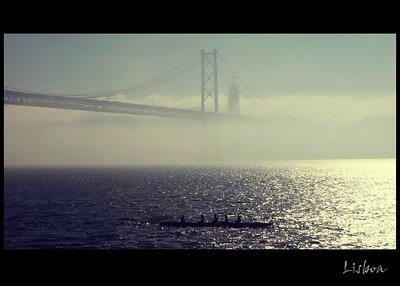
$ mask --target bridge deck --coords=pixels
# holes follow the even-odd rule
[[[20,92],[4,89],[4,104],[30,106],[66,109],[114,113],[151,116],[164,117],[180,117],[197,119],[206,118],[236,118],[239,116],[233,116],[228,114],[209,112],[202,112],[199,110],[190,110],[175,108],[126,103],[111,101],[91,99],[67,97],[68,96],[57,96]]]

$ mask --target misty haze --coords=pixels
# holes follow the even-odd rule
[[[342,248],[395,249],[395,170],[396,138],[395,35],[335,35],[245,35],[177,35],[173,34],[77,35],[7,34],[4,41],[4,193],[5,207],[4,230],[5,248],[171,248],[180,249],[203,248],[255,248],[259,249],[308,248],[333,249]]]

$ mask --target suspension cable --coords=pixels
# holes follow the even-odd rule
[[[103,92],[93,93],[70,94],[52,93],[29,90],[6,86],[4,88],[12,91],[16,91],[30,93],[34,93],[44,95],[62,96],[75,97],[94,98],[99,97],[108,97],[115,96],[119,95],[123,93],[132,93],[156,86],[174,78],[188,71],[198,65],[200,61],[195,61],[200,57],[199,53],[195,52],[197,53],[184,62],[170,70],[152,78],[128,87]]]

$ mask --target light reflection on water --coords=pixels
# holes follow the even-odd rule
[[[218,248],[250,248],[261,249],[322,248],[327,249],[346,248],[395,249],[395,159],[383,160],[274,161],[236,166],[216,165],[189,167],[159,167],[107,169],[69,169],[5,170],[5,208],[4,229],[5,248]],[[223,219],[223,214],[230,214],[232,221],[239,212],[243,221],[274,221],[273,229],[170,228],[157,226],[160,221],[178,219],[183,213],[188,221],[197,221],[202,212],[210,221],[215,211]]]

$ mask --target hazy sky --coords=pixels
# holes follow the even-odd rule
[[[56,93],[76,93],[97,92],[125,87],[162,73],[183,62],[203,49],[209,50],[216,48],[235,71],[273,109],[253,111],[269,119],[252,127],[240,125],[220,126],[221,156],[225,160],[348,158],[366,158],[395,157],[396,41],[395,35],[265,35],[261,34],[243,35],[183,35],[167,34],[135,35],[4,35],[4,76],[5,86]],[[42,164],[132,164],[150,162],[183,162],[196,161],[199,156],[199,127],[196,122],[156,118],[111,115],[100,113],[14,106],[4,106],[5,165]],[[253,114],[252,108],[243,102],[243,110]]]

